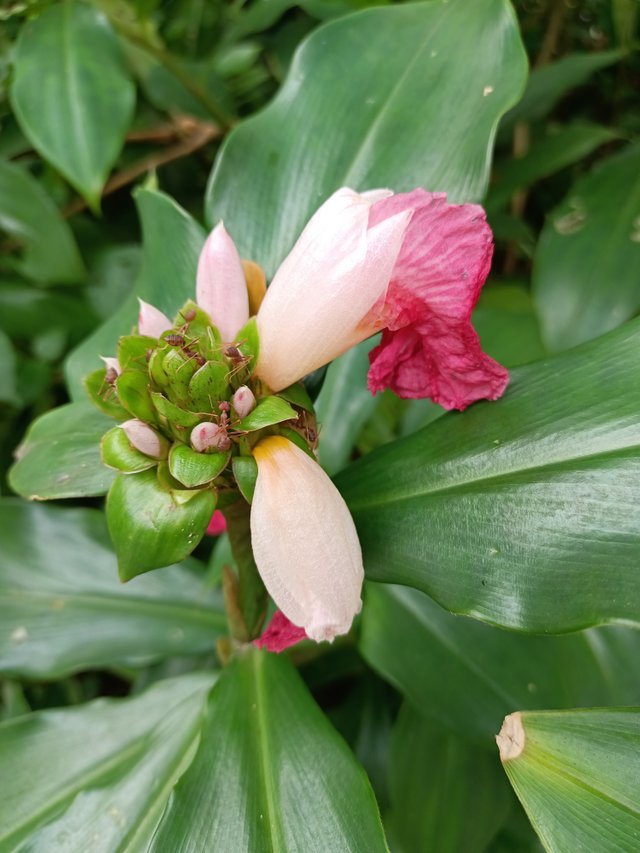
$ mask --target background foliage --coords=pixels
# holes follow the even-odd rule
[[[288,850],[507,851],[566,850],[631,851],[639,848],[638,713],[619,709],[640,704],[638,465],[638,394],[640,215],[637,12],[635,0],[441,1],[407,4],[341,0],[223,2],[136,0],[13,0],[0,9],[0,465],[0,639],[2,775],[11,782],[0,806],[0,850]],[[328,370],[317,403],[321,461],[342,490],[359,528],[368,576],[363,615],[353,634],[330,647],[305,645],[280,658],[253,651],[220,671],[214,643],[226,630],[219,583],[223,564],[233,564],[226,536],[204,542],[190,560],[120,585],[100,501],[112,478],[97,454],[97,441],[109,424],[86,400],[82,380],[135,322],[137,294],[170,314],[192,293],[197,257],[207,229],[222,217],[241,250],[272,274],[311,212],[331,191],[346,182],[361,190],[377,186],[446,190],[454,201],[483,201],[497,241],[493,269],[473,320],[488,352],[514,370],[506,398],[446,416],[434,404],[365,391],[368,342],[339,358]],[[528,747],[502,771],[493,740],[505,715],[520,710]],[[31,504],[16,496],[72,499],[71,505]]]

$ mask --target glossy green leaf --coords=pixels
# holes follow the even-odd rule
[[[142,573],[178,562],[190,554],[202,538],[215,508],[216,498],[212,491],[201,491],[186,503],[176,501],[170,492],[160,486],[155,471],[146,471],[135,474],[118,476],[110,487],[106,505],[109,530],[117,554],[120,577],[125,582]]]
[[[503,400],[476,404],[467,411],[442,417],[420,432],[381,448],[339,474],[336,480],[356,521],[369,579],[416,586],[450,609],[498,624],[535,632],[566,631],[615,620],[640,621],[640,538],[636,510],[640,497],[638,412],[640,408],[640,386],[636,380],[636,366],[640,358],[640,325],[637,321],[559,357],[516,369]]]
[[[550,216],[540,238],[533,269],[533,290],[544,338],[551,349],[562,350],[595,337],[619,325],[640,309],[640,278],[637,271],[640,260],[640,144],[636,144],[616,156],[604,161],[574,187],[567,198]]]
[[[572,635],[547,637],[521,635],[488,626],[476,620],[455,616],[445,611],[423,593],[408,587],[368,583],[361,627],[360,650],[370,665],[386,679],[396,686],[422,714],[433,718],[460,737],[488,745],[504,716],[520,707],[539,708],[561,708],[607,704],[640,704],[640,631],[616,626],[594,629]]]
[[[334,474],[347,464],[359,433],[375,409],[376,399],[367,388],[367,375],[369,367],[368,352],[378,341],[365,341],[343,354],[329,366],[324,383],[316,402],[316,414],[320,429],[319,460],[329,474]]]
[[[127,473],[134,473],[155,467],[158,463],[158,459],[147,456],[134,448],[131,444],[124,430],[117,426],[106,432],[101,441],[101,458],[104,464],[117,471]]]
[[[117,394],[115,388],[105,380],[107,373],[106,368],[102,367],[92,372],[85,377],[84,384],[86,391],[86,395],[97,408],[103,413],[109,417],[117,420],[124,421],[130,419],[130,413],[119,404]]]
[[[16,462],[10,470],[9,478],[11,486],[15,492],[31,500],[44,500],[58,498],[96,496],[105,494],[115,475],[102,464],[99,447],[100,441],[104,433],[113,426],[113,421],[87,402],[69,404],[53,410],[41,416],[32,423],[16,452]]]
[[[200,453],[185,444],[175,443],[169,454],[169,468],[172,476],[185,486],[190,488],[207,484],[216,478],[226,467],[231,453],[225,452]]]
[[[419,851],[437,851],[441,853],[482,853],[506,817],[511,803],[508,787],[493,754],[470,745],[462,739],[446,732],[405,704],[401,709],[392,732],[389,756],[389,782],[391,811],[386,821],[392,828],[392,836],[399,841],[401,853],[415,853]]]
[[[366,10],[328,24],[312,34],[296,53],[289,75],[274,102],[259,115],[244,122],[228,137],[209,184],[207,206],[209,223],[223,219],[242,256],[258,261],[270,278],[318,205],[340,186],[346,185],[362,191],[385,185],[402,192],[418,186],[447,191],[455,201],[481,198],[485,188],[492,140],[499,117],[517,100],[524,84],[527,65],[511,8],[504,0],[478,0],[474,4],[429,2]]]
[[[573,853],[578,850],[593,851],[600,853],[624,853],[640,849],[640,709],[591,709],[582,711],[517,713],[508,718],[498,739],[504,768],[545,848],[552,853]]]
[[[236,456],[233,460],[232,467],[234,477],[243,496],[249,504],[252,502],[258,474],[258,469],[257,464],[253,456]]]
[[[146,850],[173,786],[188,765],[200,732],[202,710],[213,680],[211,676],[199,674],[161,681],[139,696],[129,699],[103,699],[72,709],[42,711],[5,722],[0,727],[0,751],[3,757],[3,772],[12,784],[4,787],[0,805],[0,848],[5,851],[26,850],[53,851],[63,849],[94,852]]]
[[[137,370],[124,370],[116,379],[115,386],[119,402],[130,412],[132,416],[150,424],[156,423],[158,419],[157,412],[151,398],[149,378],[147,374]]]
[[[297,412],[282,398],[275,396],[266,397],[259,401],[251,413],[234,425],[235,430],[248,432],[256,430],[292,419],[297,419]]]
[[[500,363],[510,368],[543,358],[546,351],[541,339],[540,329],[529,292],[519,285],[501,285],[485,288],[473,314],[473,324],[480,337],[483,350]]]
[[[119,155],[134,109],[135,89],[126,71],[118,40],[104,15],[90,6],[72,1],[49,8],[26,23],[17,42],[14,59],[14,77],[11,92],[12,105],[22,130],[39,153],[53,164],[86,199],[94,209],[98,209],[101,190],[111,168]]]
[[[349,749],[314,702],[289,660],[252,649],[225,669],[210,696],[199,748],[189,769],[178,784],[155,837],[153,849],[159,851],[213,850],[256,853],[278,850],[296,850],[320,853],[361,850],[370,853],[387,850],[373,794],[363,771]]]
[[[188,428],[194,428],[200,421],[200,416],[187,410],[181,408],[173,403],[159,392],[151,392],[151,399],[154,407],[158,413],[166,418],[172,423]],[[189,434],[185,432],[185,435]]]
[[[536,120],[548,114],[562,97],[587,81],[592,74],[617,62],[625,56],[625,50],[609,50],[569,54],[552,63],[536,68],[531,73],[524,94],[517,104],[508,112],[501,122],[500,133],[511,132],[516,122]]]
[[[603,144],[619,138],[619,133],[607,127],[599,125],[581,123],[553,129],[542,138],[534,141],[530,150],[521,158],[510,159],[503,163],[498,162],[494,168],[494,178],[486,205],[490,211],[505,205],[514,192],[554,173],[585,158]]]
[[[165,657],[212,652],[216,637],[227,629],[220,595],[205,587],[201,568],[195,561],[140,577],[125,585],[119,581],[116,562],[102,513],[94,510],[33,505],[9,499],[0,502],[0,519],[3,532],[3,547],[0,556],[0,672],[5,675],[35,679],[59,678],[76,671],[120,665],[141,666]]]
[[[65,364],[66,379],[73,399],[86,400],[82,379],[100,365],[100,356],[115,354],[120,336],[129,333],[137,321],[138,307],[135,295],[140,297],[171,316],[194,294],[197,260],[205,238],[204,230],[174,201],[163,193],[143,189],[136,191],[135,196],[143,233],[143,260],[141,272],[131,295],[118,312],[71,353]]]
[[[54,203],[39,183],[29,172],[17,165],[0,160],[0,229],[15,238],[22,247],[23,256],[17,270],[26,277],[41,283],[76,283],[84,277],[85,272],[83,263],[71,229],[63,219]]]
[[[195,410],[205,413],[213,411],[219,401],[228,399],[230,395],[228,379],[229,375],[229,368],[227,364],[211,360],[195,371],[190,379],[188,389],[188,397],[190,404]]]

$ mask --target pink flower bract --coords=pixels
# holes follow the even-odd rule
[[[474,204],[452,205],[447,203],[445,194],[417,189],[409,193],[395,195],[377,202],[371,209],[369,228],[407,209],[414,210],[384,298],[373,310],[384,329],[381,342],[370,354],[369,388],[374,393],[389,387],[400,397],[419,398],[428,397],[448,409],[463,409],[476,400],[499,398],[508,383],[508,371],[483,352],[477,334],[471,324],[471,315],[489,271],[493,249],[492,236],[483,208]]]
[[[263,648],[269,651],[277,653],[281,652],[287,648],[296,644],[307,637],[304,629],[295,625],[278,609],[274,614],[268,626],[261,636],[252,643],[258,648]]]

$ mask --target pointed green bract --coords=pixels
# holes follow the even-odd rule
[[[253,456],[238,456],[233,459],[232,465],[234,478],[243,496],[248,503],[252,503],[258,472],[257,464]]]
[[[591,709],[582,711],[517,712],[506,719],[498,740],[503,766],[533,825],[547,850],[562,853],[583,849],[600,853],[618,853],[640,849],[640,709]]]
[[[109,531],[117,554],[120,577],[125,581],[145,572],[178,562],[190,554],[201,539],[215,508],[216,498],[210,490],[200,492],[186,503],[177,503],[171,494],[159,485],[155,471],[145,471],[140,473],[117,477],[108,494],[106,506]]]
[[[90,402],[68,404],[46,413],[32,423],[16,453],[17,460],[10,470],[9,481],[13,490],[27,499],[38,500],[77,497],[99,496],[105,494],[115,475],[103,465],[100,456],[100,441],[104,432],[113,425],[113,421],[97,410]]]
[[[133,448],[125,432],[121,427],[117,426],[105,433],[101,441],[101,459],[106,466],[123,473],[134,473],[152,468],[157,465],[157,459],[151,458]]]
[[[130,413],[119,404],[116,391],[106,380],[107,368],[99,368],[86,376],[84,380],[84,384],[87,394],[90,399],[99,410],[109,417],[120,420],[126,420],[130,417]]]
[[[236,853],[264,853],[275,850],[299,850],[308,853],[338,853],[357,850],[369,853],[387,853],[386,845],[373,793],[365,774],[352,753],[317,706],[294,668],[286,658],[250,649],[224,670],[209,699],[202,729],[202,737],[193,762],[177,786],[154,839],[153,851],[232,850]]]
[[[218,452],[204,453],[198,452],[184,444],[177,443],[173,445],[169,455],[169,468],[172,475],[186,487],[197,487],[211,482],[224,470],[230,458],[230,452]]]
[[[279,397],[275,396],[266,397],[259,401],[251,413],[234,425],[234,429],[245,432],[249,432],[264,428],[285,421],[297,418],[297,413],[286,401]]]

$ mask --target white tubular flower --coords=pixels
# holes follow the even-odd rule
[[[139,334],[155,338],[159,338],[162,334],[172,328],[173,324],[164,313],[150,304],[138,299],[139,305],[138,328]]]
[[[251,510],[251,537],[255,560],[266,588],[278,607],[292,623],[303,628],[308,636],[316,641],[329,640],[348,631],[361,606],[360,594],[364,576],[361,549],[353,521],[344,501],[323,469],[302,450],[284,437],[272,436],[260,442],[254,450],[258,474]]]
[[[197,303],[209,316],[219,330],[223,340],[227,342],[233,341],[237,333],[249,320],[249,299],[245,275],[241,261],[234,243],[221,221],[207,239],[200,255],[197,269],[196,290]]]
[[[373,227],[369,227],[371,205],[392,194],[385,190],[361,194],[345,188],[335,193],[313,216],[293,248],[276,273],[257,315],[260,349],[257,373],[274,391],[281,390],[315,369],[329,362],[348,349],[371,335],[381,327],[372,316],[370,323],[366,315],[385,294],[412,214],[412,210],[405,210],[384,220]]]

